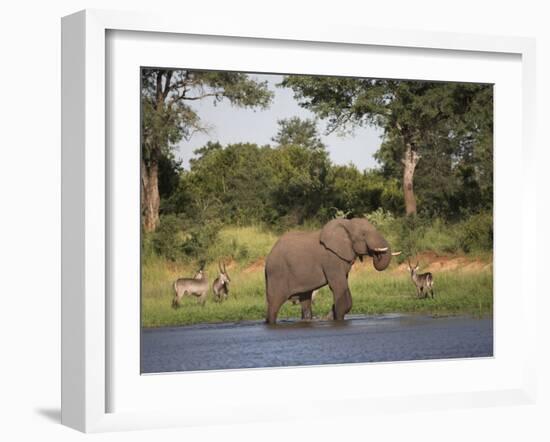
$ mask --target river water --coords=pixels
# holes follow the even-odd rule
[[[436,318],[425,316],[392,314],[372,316],[351,315],[344,321],[280,321],[277,326],[269,326],[259,321],[250,321],[238,323],[212,324],[167,328],[143,329],[141,336],[141,373],[154,373],[204,370],[348,363],[480,357],[493,356],[493,322],[491,318],[477,319],[466,317],[450,317]]]

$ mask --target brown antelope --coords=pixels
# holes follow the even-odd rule
[[[215,300],[220,302],[227,299],[229,291],[229,286],[230,278],[226,269],[225,263],[223,263],[223,269],[220,262],[218,262],[219,275],[214,281],[212,285],[212,289],[215,297]]]
[[[182,297],[191,295],[199,297],[198,302],[202,305],[204,305],[207,297],[209,285],[206,274],[202,266],[193,278],[180,278],[175,281],[173,286],[175,294],[172,303],[172,308],[178,308]]]
[[[419,265],[418,260],[414,268],[408,259],[408,267],[411,277],[413,283],[415,284],[418,298],[428,298],[428,289],[430,292],[431,298],[434,299],[433,282],[433,275],[429,272],[421,274],[418,274]]]

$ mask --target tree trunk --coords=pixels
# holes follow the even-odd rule
[[[159,219],[160,197],[158,183],[158,159],[160,152],[160,146],[154,143],[150,142],[150,150],[148,160],[141,159],[141,210],[143,227],[145,232],[151,232],[155,231],[159,223]],[[156,77],[156,86],[155,107],[157,111],[161,116],[169,89],[173,71],[169,71],[159,70]],[[142,157],[144,154],[143,139],[142,141]],[[165,81],[163,88],[163,78],[166,78]]]
[[[413,185],[414,176],[414,172],[417,164],[420,159],[420,155],[416,151],[412,149],[412,145],[410,143],[406,143],[406,148],[402,162],[404,166],[403,179],[403,186],[406,215],[416,215],[417,211]]]
[[[147,163],[142,159],[141,162],[141,181],[142,185],[141,194],[141,208],[143,225],[145,232],[151,232],[155,230],[159,223],[159,218],[160,198],[158,184],[158,163],[156,160],[152,160]]]

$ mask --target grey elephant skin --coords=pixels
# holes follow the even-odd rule
[[[338,219],[330,221],[320,230],[312,232],[290,232],[283,235],[273,247],[266,260],[265,270],[267,307],[266,323],[275,325],[280,307],[292,296],[298,296],[302,309],[302,319],[312,319],[311,300],[312,292],[328,284],[333,294],[332,318],[341,321],[352,308],[352,299],[348,284],[348,275],[356,258],[372,256],[374,268],[380,271],[386,269],[391,262],[392,254],[389,244],[370,222],[362,217],[352,219]]]

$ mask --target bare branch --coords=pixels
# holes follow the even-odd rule
[[[187,100],[200,100],[200,99],[212,96],[214,96],[216,97],[220,95],[220,92],[217,92],[213,93],[207,93],[199,96],[193,97],[185,97],[182,99]]]
[[[336,118],[336,122],[332,125],[333,126],[324,133],[327,135],[329,135],[333,133],[338,130],[345,130],[345,127],[349,122],[352,118],[352,114],[348,112]]]
[[[189,91],[185,87],[181,94],[176,95],[175,97],[170,100],[169,105],[175,104],[177,102],[184,100],[194,101],[202,99],[208,97],[219,97],[221,93],[221,92],[206,93],[204,94],[192,97],[187,97],[185,94]]]

